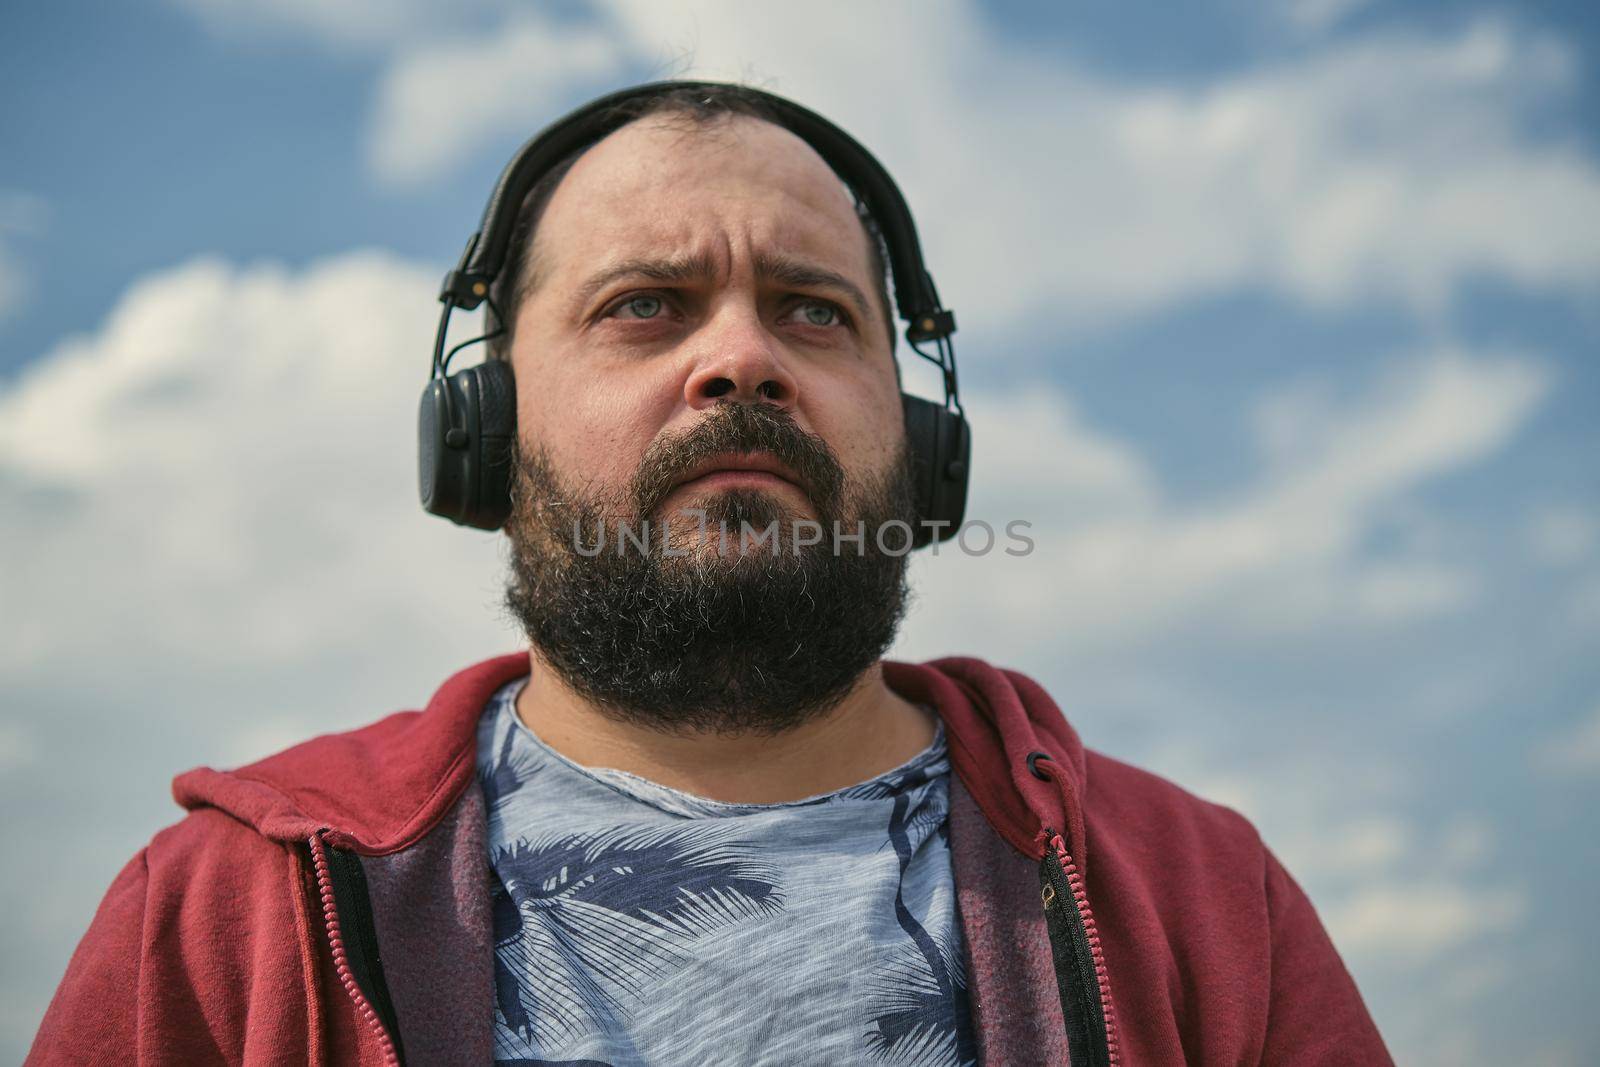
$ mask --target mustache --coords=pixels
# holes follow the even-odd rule
[[[789,410],[766,403],[748,404],[725,400],[719,401],[701,421],[689,429],[657,440],[647,450],[632,481],[631,494],[636,512],[641,518],[650,515],[696,465],[716,454],[727,452],[765,453],[789,468],[822,516],[837,515],[844,487],[844,470],[823,438],[800,428]]]

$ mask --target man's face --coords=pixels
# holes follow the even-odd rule
[[[890,644],[905,605],[905,561],[874,536],[888,523],[914,519],[898,387],[865,232],[840,181],[803,141],[766,122],[734,117],[703,128],[668,118],[641,120],[611,135],[578,160],[549,201],[531,256],[534,286],[518,314],[510,356],[518,386],[518,467],[508,534],[513,544],[513,579],[506,601],[545,660],[575,690],[624,718],[669,730],[777,732],[835,705]],[[623,540],[620,526],[672,530],[673,556]],[[806,523],[859,536],[844,549],[830,536],[801,550],[794,531]],[[745,525],[778,533],[769,541],[744,542]]]
[[[764,403],[783,410],[836,459],[846,490],[888,470],[904,437],[898,387],[865,234],[846,190],[825,163],[798,137],[769,123],[738,116],[698,128],[672,116],[642,119],[605,139],[577,161],[546,205],[533,256],[535,287],[520,309],[510,356],[519,386],[518,415],[525,449],[540,449],[556,472],[591,495],[623,499],[647,459],[656,460],[721,402]],[[717,474],[673,486],[655,503],[658,521],[705,504],[708,496],[733,487],[760,490],[790,516],[820,519],[815,487],[790,485],[780,474]]]

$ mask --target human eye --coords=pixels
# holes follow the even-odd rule
[[[808,298],[795,303],[790,310],[790,316],[797,316],[796,321],[804,325],[823,328],[846,325],[847,319],[840,307],[830,301],[812,298]]]
[[[628,319],[649,320],[659,317],[665,309],[665,303],[659,295],[647,293],[636,293],[619,301],[606,312],[608,317]]]

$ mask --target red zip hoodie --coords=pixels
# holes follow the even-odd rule
[[[27,1063],[480,1064],[492,1061],[493,947],[485,807],[475,776],[476,721],[492,693],[529,669],[526,654],[479,663],[447,680],[422,712],[402,712],[356,731],[319,737],[234,772],[196,769],[174,780],[174,796],[190,814],[154,838],[118,875],[75,954],[37,1035]],[[903,698],[936,707],[946,726],[952,766],[950,837],[974,1025],[982,1064],[1386,1064],[1392,1061],[1308,899],[1241,816],[1083,746],[1050,697],[1031,679],[969,657],[916,664],[884,662],[885,680]],[[760,1010],[728,1002],[714,1010]]]

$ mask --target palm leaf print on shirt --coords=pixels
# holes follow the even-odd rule
[[[761,861],[747,844],[727,840],[720,827],[700,825],[572,835],[517,842],[495,855],[494,866],[504,880],[504,897],[495,908],[497,1002],[509,1028],[543,1048],[557,1047],[582,1035],[625,1022],[647,985],[685,963],[689,944],[719,929],[781,912],[784,903],[775,868]]]
[[[872,1027],[867,1034],[868,1051],[876,1061],[887,1064],[950,1067],[976,1063],[976,1050],[969,1024],[964,966],[953,945],[932,936],[910,911],[904,900],[904,879],[913,855],[913,840],[920,840],[933,830],[934,819],[944,820],[945,809],[925,794],[914,813],[910,810],[911,796],[904,793],[896,797],[890,816],[889,837],[899,859],[900,873],[894,904],[896,919],[912,943],[877,970],[869,994]]]
[[[911,766],[896,772],[891,772],[872,781],[841,790],[839,796],[855,799],[885,799],[914,790],[937,777],[940,762],[919,759]]]
[[[942,973],[952,979],[950,988],[943,987],[919,948],[909,947],[878,968],[867,993],[872,1026],[866,1037],[867,1052],[876,1063],[922,1067],[962,1067],[976,1063],[976,1049],[966,1018],[965,972],[950,946],[941,939],[937,943]]]
[[[538,769],[536,762],[527,752],[519,750],[515,745],[517,730],[513,727],[505,730],[497,755],[491,764],[478,766],[478,779],[491,817],[498,815],[498,810],[506,797],[520,789]]]

